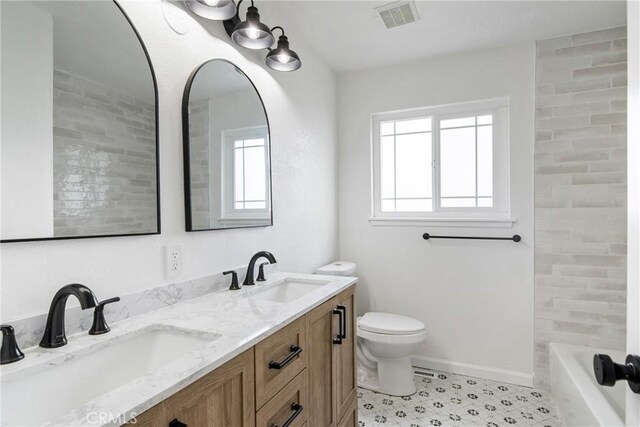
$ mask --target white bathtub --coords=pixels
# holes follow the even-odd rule
[[[615,362],[624,361],[625,355],[622,351],[555,343],[551,343],[549,351],[550,360],[552,397],[559,415],[566,426],[605,426],[609,427],[618,426],[624,426],[626,382],[619,382],[613,387],[604,387],[597,384],[593,371],[593,354],[598,353],[609,354]]]

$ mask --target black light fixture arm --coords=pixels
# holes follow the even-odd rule
[[[276,26],[272,28],[271,29],[272,32],[277,29],[281,30],[283,37],[285,34],[285,30],[280,26]]]
[[[236,6],[236,11],[235,15],[231,18],[223,21],[223,25],[228,36],[232,36],[231,35],[237,24],[241,22],[240,15],[239,17],[240,10],[240,6],[243,1],[244,0],[239,0]],[[252,1],[252,6],[253,4],[253,0]]]

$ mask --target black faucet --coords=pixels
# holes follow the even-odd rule
[[[63,287],[55,294],[50,307],[43,337],[39,345],[45,348],[55,348],[63,346],[67,344],[65,329],[65,307],[67,299],[70,295],[74,295],[79,300],[82,310],[98,306],[98,301],[94,293],[87,287],[81,284],[70,284]]]
[[[94,312],[94,316],[93,323],[89,331],[89,335],[98,335],[106,333],[110,331],[110,328],[107,323],[104,316],[104,305],[120,301],[120,297],[115,297],[100,302],[95,308]]]
[[[0,325],[0,329],[2,333],[2,345],[0,351],[0,365],[12,363],[20,360],[24,358],[24,354],[22,352],[19,348],[16,340],[14,328],[9,325]]]
[[[246,275],[242,286],[248,286],[255,285],[254,278],[254,272],[255,264],[257,260],[264,257],[271,263],[277,263],[276,258],[269,252],[265,251],[261,251],[253,255],[248,265]]]

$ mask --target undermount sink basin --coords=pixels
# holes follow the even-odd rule
[[[86,353],[73,354],[65,360],[57,364],[43,363],[28,369],[0,377],[0,390],[2,394],[0,419],[3,426],[27,426],[40,425],[48,421],[58,419],[73,410],[125,384],[152,373],[162,367],[192,351],[199,349],[221,336],[216,334],[200,334],[176,328],[162,327],[151,327],[142,331],[133,332],[129,337],[109,343],[108,341],[99,347]]]
[[[306,295],[331,282],[322,280],[286,279],[282,282],[271,286],[265,289],[261,290],[249,295],[249,297],[258,300],[274,302],[286,303],[294,301]]]

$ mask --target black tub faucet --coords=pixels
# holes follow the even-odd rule
[[[274,256],[269,252],[265,251],[261,251],[253,255],[248,265],[246,275],[242,286],[248,286],[255,285],[254,278],[254,272],[255,264],[259,258],[265,258],[272,264],[277,262]]]
[[[55,294],[50,307],[43,337],[39,345],[45,348],[55,348],[63,346],[67,344],[65,329],[65,308],[68,297],[72,295],[78,298],[82,309],[94,308],[99,304],[95,294],[87,287],[81,284],[70,284],[63,287]]]

